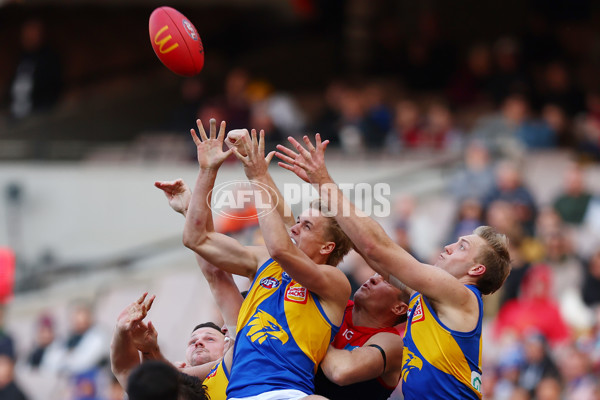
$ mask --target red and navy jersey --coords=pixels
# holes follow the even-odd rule
[[[318,372],[315,378],[315,393],[333,400],[338,400],[369,399],[376,400],[380,399],[385,400],[390,396],[395,387],[389,387],[379,378],[374,379],[345,386],[340,386],[330,381],[319,368]],[[373,328],[354,325],[352,319],[352,313],[354,306],[354,302],[349,300],[346,308],[342,325],[331,344],[333,347],[350,351],[358,347],[362,347],[373,335],[383,332],[387,332],[399,335],[401,334],[393,327],[381,328]]]

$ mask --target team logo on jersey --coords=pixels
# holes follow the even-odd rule
[[[419,300],[417,300],[416,307],[415,305],[412,317],[412,323],[419,322],[424,320],[424,316],[422,306],[422,302]]]
[[[479,372],[475,371],[472,371],[471,378],[471,384],[474,389],[478,392],[481,393],[482,376]]]
[[[263,287],[267,289],[272,289],[276,288],[280,285],[280,281],[277,279],[273,277],[266,277],[262,279],[261,278],[260,285]]]
[[[282,278],[283,280],[287,280],[290,279],[290,275],[287,272],[283,271],[282,274]]]
[[[306,304],[308,299],[308,292],[306,288],[301,286],[297,283],[292,281],[288,287],[285,293],[285,301],[288,301],[302,304]]]
[[[260,345],[267,339],[278,340],[284,345],[289,339],[288,335],[274,317],[267,313],[259,309],[258,309],[247,324],[250,328],[247,335],[253,343],[257,341]]]
[[[409,373],[415,369],[419,371],[421,370],[423,365],[423,361],[412,352],[406,348],[404,348],[405,356],[405,360],[402,369],[402,379],[405,383]]]

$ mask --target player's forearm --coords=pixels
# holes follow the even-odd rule
[[[195,376],[202,380],[204,380],[211,370],[219,361],[212,361],[210,362],[196,366],[188,366],[178,369],[182,372],[191,376]]]
[[[321,197],[325,202],[331,211],[335,214],[335,218],[339,225],[362,255],[375,259],[378,255],[379,250],[390,245],[391,240],[381,226],[381,225],[358,209],[343,193],[334,182],[331,180],[320,185],[320,191]]]
[[[206,238],[208,233],[213,231],[212,211],[209,206],[211,200],[210,195],[212,189],[213,189],[217,174],[217,170],[213,169],[200,169],[200,170],[192,196],[189,207],[186,214],[186,220],[184,228],[183,241],[184,245],[196,252]]]
[[[140,358],[139,353],[126,333],[117,328],[114,333],[110,348],[110,355],[111,369],[113,373],[118,380],[122,387],[126,389],[127,378],[129,374],[136,366],[140,364]]]
[[[412,268],[418,261],[390,238],[380,224],[357,208],[343,193],[331,179],[330,181],[320,186],[321,197],[325,202],[335,213],[336,220],[342,229],[350,239],[359,253],[373,270],[380,274],[390,283],[400,289],[413,291],[401,281],[406,278],[405,273],[407,268]],[[389,262],[392,257],[394,262]]]
[[[217,305],[225,323],[229,329],[235,328],[237,323],[237,319],[243,298],[231,274],[216,267],[205,260],[196,254],[196,258],[203,275],[208,283],[214,300]],[[233,337],[235,337],[235,332],[232,332]]]
[[[270,208],[259,214],[259,223],[265,244],[272,258],[283,256],[291,251],[294,247],[284,223],[282,215],[277,212],[277,207],[275,203],[276,199],[265,189],[265,186],[270,188],[269,182],[273,182],[268,174],[256,178],[251,181],[253,185],[257,197],[256,202],[262,206],[266,206]]]
[[[326,355],[320,365],[325,375],[329,380],[338,385],[343,386],[355,383],[366,379],[360,379],[360,372],[365,373],[363,365],[360,359],[356,359],[355,355],[351,351],[339,349],[336,349],[330,346]]]
[[[267,174],[263,179],[265,184],[270,188],[271,192],[271,196],[277,200],[276,212],[281,216],[283,220],[285,225],[288,229],[295,224],[294,216],[291,209],[288,204],[284,200],[284,198],[273,180],[271,175]]]

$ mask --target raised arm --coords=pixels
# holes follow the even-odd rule
[[[268,163],[264,156],[264,131],[260,131],[259,139],[254,129],[251,138],[247,137],[244,139],[247,156],[243,156],[234,148],[234,153],[244,164],[244,169],[248,178],[252,183],[258,197],[256,201],[271,207],[271,212],[267,209],[259,215],[259,222],[265,243],[272,258],[280,264],[293,279],[325,301],[345,304],[350,294],[350,288],[348,280],[339,269],[319,264],[314,261],[303,251],[294,245],[285,227],[282,217],[277,213],[275,204],[278,199],[271,197],[271,191],[266,189],[271,181],[268,171]]]
[[[216,120],[210,119],[210,138],[206,134],[199,119],[197,123],[200,139],[193,129],[191,131],[192,137],[197,147],[199,167],[199,172],[188,210],[184,229],[183,240],[184,245],[194,251],[208,262],[228,272],[252,278],[261,262],[268,257],[264,248],[252,248],[241,245],[237,240],[214,231],[211,208],[211,192],[214,186],[218,169],[231,152],[231,150],[223,152],[223,140],[225,128],[225,122],[221,123],[218,137],[216,133]]]
[[[153,302],[155,297],[153,296],[146,300],[147,293],[144,293],[138,300],[132,303],[125,308],[118,317],[111,344],[111,350],[110,354],[111,368],[113,373],[123,388],[126,389],[127,380],[131,372],[136,366],[140,364],[140,356],[136,347],[132,334],[133,331],[147,328],[142,321],[145,317]]]
[[[209,286],[212,295],[219,309],[225,323],[228,328],[228,334],[231,338],[235,338],[238,313],[242,303],[243,299],[237,286],[235,283],[231,274],[216,267],[205,260],[196,253],[196,259],[201,271]],[[182,179],[178,179],[173,181],[161,181],[155,182],[155,186],[164,192],[172,209],[180,213],[185,217],[192,197],[192,192]]]
[[[316,148],[305,135],[304,140],[306,149],[290,136],[289,140],[296,149],[297,153],[282,146],[277,148],[286,154],[277,153],[278,157],[287,162],[293,160],[294,166],[280,162],[279,165],[294,172],[294,167],[299,167],[305,171],[311,183],[318,185],[321,196],[335,215],[339,224],[371,267],[391,283],[403,290],[413,289],[433,300],[452,306],[459,307],[474,299],[471,292],[457,279],[442,269],[420,262],[393,241],[377,222],[358,209],[346,198],[330,176],[326,168],[324,158],[324,150],[319,134],[316,134]]]

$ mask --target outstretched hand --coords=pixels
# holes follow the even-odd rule
[[[230,149],[243,164],[246,175],[249,180],[252,180],[267,173],[269,164],[275,154],[275,151],[270,152],[265,158],[264,130],[260,130],[258,137],[255,129],[251,129],[251,136],[246,135],[242,137],[242,145],[246,155],[240,153],[237,147],[233,147]]]
[[[173,181],[157,181],[153,184],[164,192],[169,204],[173,210],[184,215],[185,216],[191,200],[192,192],[182,179],[178,179]]]
[[[329,179],[329,175],[325,165],[324,154],[330,140],[321,141],[320,133],[315,135],[315,146],[306,135],[302,138],[307,148],[305,148],[296,140],[292,137],[288,137],[288,141],[293,145],[297,152],[294,151],[282,145],[277,145],[278,152],[275,154],[281,161],[277,164],[283,168],[292,171],[300,178],[307,182],[312,183],[320,184],[325,182]]]
[[[147,299],[146,298],[148,294],[146,291],[140,298],[126,307],[117,318],[117,329],[125,332],[129,332],[139,324],[140,324],[147,314],[150,309],[155,298],[155,294]]]
[[[121,313],[117,319],[117,329],[126,334],[130,337],[134,346],[140,351],[144,353],[148,353],[154,350],[158,347],[157,342],[158,333],[150,320],[147,325],[143,321],[151,307],[155,298],[155,294],[147,298],[148,293],[146,291],[140,298],[126,307]]]
[[[194,129],[189,130],[197,147],[197,156],[199,165],[201,169],[218,169],[223,162],[227,159],[232,152],[232,150],[223,151],[223,143],[225,135],[225,131],[226,125],[225,120],[221,122],[219,131],[217,136],[216,123],[216,119],[210,119],[210,125],[209,136],[207,136],[201,121],[200,119],[197,120],[198,136]]]
[[[158,334],[152,322],[148,321],[147,325],[142,322],[138,323],[131,331],[131,338],[133,343],[137,350],[143,353],[151,353],[158,349],[158,345],[157,338]]]

